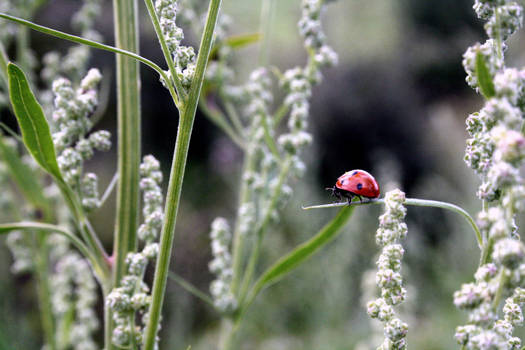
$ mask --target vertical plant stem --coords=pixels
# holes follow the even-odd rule
[[[152,294],[152,300],[149,312],[149,317],[144,336],[144,350],[153,350],[156,342],[156,336],[159,324],[165,291],[173,242],[174,238],[176,221],[189,146],[194,120],[208,59],[212,44],[213,34],[217,21],[221,0],[210,0],[205,27],[201,41],[194,75],[187,101],[180,113],[180,120],[169,181],[164,216],[164,220],[160,240],[159,254],[156,265]]]
[[[259,48],[259,53],[258,62],[259,66],[267,66],[269,59],[269,41],[271,30],[271,24],[273,21],[274,11],[275,5],[273,0],[263,0],[261,6],[260,29],[263,34],[263,39],[261,44]]]
[[[234,230],[232,251],[233,257],[233,274],[231,286],[231,290],[234,295],[237,295],[242,275],[242,271],[244,254],[245,238],[240,229],[240,217],[238,213],[237,216],[236,225]],[[255,165],[253,140],[252,142],[250,135],[247,138],[247,143],[242,173],[245,174],[251,171]],[[241,182],[241,187],[240,191],[238,208],[240,208],[244,205],[249,202],[251,196],[247,182],[243,179]]]
[[[239,300],[241,305],[242,305],[248,291],[253,278],[260,254],[263,238],[267,227],[270,222],[272,214],[276,207],[278,199],[280,195],[282,187],[288,175],[291,163],[291,159],[289,155],[284,161],[281,171],[279,175],[278,182],[273,193],[269,204],[262,221],[256,231],[255,243],[245,272],[243,277]]]
[[[44,333],[44,340],[49,350],[56,350],[57,346],[55,336],[55,327],[52,309],[51,301],[48,259],[47,235],[43,233],[39,233],[37,236],[38,251],[37,252],[36,267],[38,282],[38,294],[41,320]]]
[[[136,236],[139,214],[139,172],[141,144],[140,83],[139,65],[137,61],[117,54],[116,58],[117,68],[118,130],[118,172],[119,176],[117,190],[116,217],[113,256],[114,260],[113,279],[113,287],[118,286],[122,277],[125,273],[125,259],[128,252],[136,250],[137,241]],[[138,5],[137,0],[113,0],[114,11],[115,43],[118,48],[137,53],[139,52],[138,31]],[[106,327],[105,342],[105,350],[116,348],[110,343],[113,329],[111,311],[107,311],[106,320],[110,325]]]
[[[8,82],[7,75],[7,66],[9,59],[5,50],[5,48],[2,42],[0,42],[0,76],[2,79],[2,83],[5,87],[5,91],[7,91]]]

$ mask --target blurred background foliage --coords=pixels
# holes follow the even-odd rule
[[[485,40],[481,22],[475,18],[471,0],[400,1],[341,0],[329,5],[324,20],[328,41],[340,55],[340,64],[326,72],[324,82],[314,89],[310,127],[315,142],[307,152],[307,175],[293,186],[294,193],[279,224],[272,227],[264,244],[262,266],[266,266],[296,245],[310,237],[335,214],[336,208],[304,212],[300,205],[332,202],[324,188],[332,185],[340,174],[354,168],[366,169],[375,174],[384,192],[397,185],[411,197],[445,200],[462,206],[474,215],[481,208],[476,196],[477,178],[463,163],[466,136],[464,121],[468,114],[479,109],[482,101],[464,82],[465,74],[461,66],[462,54],[473,43]],[[381,208],[377,206],[359,207],[342,235],[291,275],[262,294],[250,311],[241,332],[242,349],[302,350],[373,349],[380,344],[375,328],[366,315],[363,298],[372,292],[361,287],[367,284],[366,271],[374,269],[378,251],[373,240]],[[472,280],[479,254],[472,231],[461,218],[437,209],[411,207],[407,214],[408,234],[403,272],[411,294],[403,312],[410,326],[408,342],[412,348],[430,350],[457,348],[453,338],[454,330],[467,316],[453,307],[452,294],[464,282]],[[206,268],[211,256],[208,233],[211,221],[217,216],[232,218],[235,214],[241,162],[240,153],[234,144],[202,115],[198,113],[195,124],[177,229],[172,269],[206,292],[213,277]],[[39,349],[41,338],[34,281],[28,276],[15,277],[9,273],[11,257],[4,245],[0,244],[0,349]],[[219,315],[171,281],[167,291],[161,349],[214,349],[219,331]],[[178,117],[166,90],[162,88],[155,72],[142,68],[143,153],[159,157],[167,176],[173,149]],[[306,58],[296,27],[299,16],[299,0],[277,1],[269,38],[269,62],[282,70],[304,62]],[[258,32],[261,0],[224,0],[223,9],[232,19],[231,34]],[[38,13],[35,22],[70,32],[70,15],[81,3],[71,0],[50,0]],[[114,56],[108,53],[96,51],[90,65],[100,68],[111,87],[108,110],[100,128],[113,130],[115,144]],[[109,201],[92,218],[109,250],[114,222],[114,202]],[[161,63],[161,53],[143,8],[141,54]],[[109,182],[116,168],[115,153],[100,154],[89,164],[99,175],[102,189]],[[258,54],[257,45],[236,52],[237,82],[242,83],[254,66]],[[33,32],[30,38],[38,58],[53,48],[65,52],[71,44]],[[509,66],[522,66],[525,55],[523,34],[511,37],[507,60]],[[96,25],[108,44],[113,42],[111,1],[104,0],[104,10]],[[3,112],[2,121],[14,126],[14,118]],[[197,38],[187,35],[187,40],[195,42]]]

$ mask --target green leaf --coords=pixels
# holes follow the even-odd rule
[[[6,144],[4,138],[0,136],[0,157],[6,164],[13,180],[15,182],[27,201],[37,208],[45,211],[46,213],[49,209],[49,204],[44,195],[43,189],[38,178],[32,169],[22,161],[19,155],[14,148]]]
[[[70,240],[70,241],[84,256],[92,261],[92,262],[97,260],[93,258],[93,255],[83,242],[73,234],[60,226],[36,222],[19,222],[15,223],[8,223],[0,224],[0,234],[6,234],[12,231],[19,230],[29,231],[43,233],[56,233],[62,235]]]
[[[262,38],[262,33],[248,33],[250,34],[245,34],[232,36],[219,43],[213,47],[210,56],[210,60],[216,57],[218,50],[221,46],[228,46],[234,49],[239,49],[257,42]]]
[[[347,205],[341,209],[335,218],[321,229],[316,235],[298,246],[289,253],[282,257],[269,268],[265,271],[255,284],[251,292],[246,305],[250,303],[261,290],[276,282],[289,273],[337,236],[350,218],[355,207]]]
[[[95,274],[100,277],[105,275],[105,268],[100,264],[102,264],[87,246],[75,235],[66,229],[60,226],[36,222],[18,222],[14,223],[8,223],[0,224],[0,235],[5,234],[17,230],[22,230],[36,233],[37,234],[41,234],[54,233],[59,234],[67,238],[92,265],[94,269]]]
[[[475,69],[475,73],[478,80],[478,84],[480,88],[481,93],[488,99],[495,96],[495,89],[494,84],[487,65],[485,57],[479,50],[476,55]]]
[[[42,108],[35,97],[22,70],[17,66],[10,62],[8,66],[9,93],[12,106],[21,130],[24,143],[32,156],[43,169],[58,179],[63,179],[58,166],[54,147],[49,126],[43,112]]]

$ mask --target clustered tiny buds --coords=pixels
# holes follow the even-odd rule
[[[68,52],[62,57],[58,51],[51,51],[45,54],[43,58],[43,66],[40,75],[45,83],[50,86],[60,75],[66,76],[74,82],[78,82],[86,72],[88,62],[91,56],[89,47],[84,45],[75,45],[68,49]],[[75,30],[79,32],[80,36],[95,41],[102,42],[102,37],[94,28],[96,19],[100,16],[101,10],[100,0],[83,0],[83,4],[77,12],[72,17],[71,23]],[[40,92],[45,111],[51,110],[53,97],[50,90],[44,90]]]
[[[210,289],[214,302],[215,307],[220,311],[226,313],[230,313],[236,310],[237,306],[237,301],[231,290],[231,283],[233,275],[232,262],[232,257],[230,251],[232,236],[230,228],[226,219],[219,217],[212,222],[210,235],[212,252],[214,258],[209,264],[209,270],[218,277],[210,284]]]
[[[75,350],[94,350],[99,348],[93,338],[99,326],[98,318],[94,310],[97,300],[97,285],[88,262],[76,252],[70,249],[68,241],[63,237],[56,234],[49,236],[48,244],[51,248],[51,255],[57,259],[55,270],[51,277],[51,300],[53,312],[56,319],[58,330],[69,326],[69,333],[68,344]]]
[[[482,54],[494,87],[494,96],[490,96],[481,110],[467,118],[467,130],[471,137],[467,141],[465,161],[479,176],[482,182],[478,191],[479,198],[489,205],[478,214],[478,225],[483,237],[483,251],[489,249],[490,254],[475,273],[475,282],[463,284],[460,290],[454,293],[455,306],[469,311],[469,323],[456,329],[456,341],[466,349],[521,349],[521,340],[513,335],[514,326],[522,324],[523,288],[525,284],[525,247],[517,235],[515,216],[525,210],[525,188],[519,171],[525,156],[525,139],[521,131],[525,109],[525,71],[506,67],[504,61],[505,40],[522,25],[522,7],[515,2],[504,0],[476,0],[474,8],[479,17],[487,21],[485,28],[489,38],[484,45],[477,44],[466,51],[463,61],[467,75],[467,82],[479,92],[479,82],[475,68],[476,55]],[[502,298],[506,298],[502,311],[503,318],[499,317]]]
[[[407,236],[407,227],[404,221],[406,210],[404,206],[405,198],[405,193],[397,189],[385,193],[385,213],[379,217],[379,227],[376,234],[376,243],[383,248],[377,263],[378,269],[376,276],[376,285],[381,289],[381,297],[367,304],[367,311],[371,318],[376,318],[384,324],[385,341],[378,348],[378,350],[397,349],[407,349],[406,336],[408,329],[408,325],[397,317],[393,307],[403,302],[406,297],[406,289],[402,286],[401,261],[405,251],[399,242]]]
[[[143,198],[143,212],[144,222],[138,229],[138,234],[139,241],[144,243],[143,249],[139,252],[128,254],[126,258],[127,274],[123,277],[119,287],[113,289],[107,298],[107,303],[113,311],[113,316],[116,326],[113,332],[112,339],[113,343],[120,347],[129,347],[133,342],[142,344],[142,333],[148,318],[148,311],[151,300],[149,286],[142,280],[148,263],[156,259],[159,247],[157,241],[163,221],[163,197],[160,186],[162,179],[159,161],[150,155],[144,157],[140,167],[140,187]],[[142,313],[141,326],[135,326],[135,313]]]
[[[66,183],[79,193],[84,209],[89,211],[97,208],[100,204],[98,190],[98,177],[92,173],[83,174],[83,162],[91,158],[95,150],[108,151],[111,145],[109,132],[102,130],[87,135],[93,125],[89,118],[98,104],[96,88],[102,77],[98,69],[91,69],[82,80],[78,89],[74,90],[70,81],[64,78],[59,78],[53,82],[54,101],[55,109],[52,115],[55,130],[52,135],[57,154],[57,161]]]
[[[185,89],[188,90],[194,75],[196,66],[196,56],[193,47],[180,45],[184,35],[183,30],[177,26],[176,21],[179,8],[179,3],[175,0],[156,0],[155,6],[159,19],[162,32],[167,44],[168,49],[173,57],[177,77],[180,81]],[[171,74],[168,70],[167,75]]]

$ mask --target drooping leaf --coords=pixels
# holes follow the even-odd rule
[[[11,103],[22,133],[23,140],[29,152],[43,169],[58,179],[62,179],[60,171],[57,164],[56,155],[51,135],[49,126],[43,112],[42,108],[36,99],[22,70],[13,63],[8,63],[9,94]]]
[[[326,225],[314,236],[307,241],[299,245],[289,253],[282,257],[264,272],[255,284],[248,298],[249,304],[261,290],[278,281],[297,267],[324,246],[335,238],[350,218],[355,206],[344,206],[332,221]]]
[[[482,53],[478,51],[476,55],[475,72],[480,90],[484,97],[488,99],[495,96],[495,89],[493,81],[489,71],[485,57]]]
[[[27,164],[23,162],[20,156],[13,147],[7,145],[4,138],[0,136],[0,157],[6,164],[13,181],[17,184],[18,188],[23,194],[26,200],[31,203],[34,207],[45,211],[49,209],[49,204],[44,195],[43,189],[38,178],[32,169]]]

